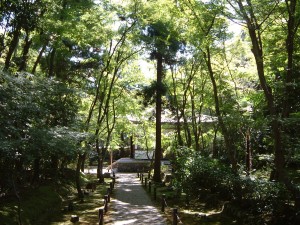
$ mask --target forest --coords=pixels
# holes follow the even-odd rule
[[[154,182],[160,183],[162,173],[161,158],[168,158],[172,164],[172,189],[191,193],[191,199],[200,199],[204,191],[208,191],[229,204],[240,208],[243,213],[241,224],[297,224],[300,220],[300,114],[300,0],[60,0],[0,0],[0,219],[3,205],[11,201],[22,202],[22,190],[38,189],[43,182],[57,182],[70,170],[74,171],[74,183],[78,197],[83,197],[80,180],[81,173],[89,164],[92,157],[96,159],[98,183],[104,182],[103,168],[110,161],[109,156],[128,157],[124,152],[133,144],[145,151],[154,150],[155,154],[152,172]]]

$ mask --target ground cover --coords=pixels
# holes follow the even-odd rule
[[[230,225],[239,224],[238,221],[222,213],[223,207],[226,202],[217,200],[214,195],[208,195],[201,199],[188,199],[185,193],[179,193],[173,188],[169,185],[159,184],[154,184],[150,193],[149,191],[149,187],[144,187],[155,203],[157,207],[161,208],[162,204],[162,196],[165,195],[167,205],[165,209],[165,213],[169,220],[172,221],[172,209],[177,207],[178,211],[179,218],[183,224],[196,225],[200,224],[207,225]],[[156,193],[157,197],[154,201],[154,194],[153,189],[154,185],[156,188]]]
[[[98,209],[103,206],[103,197],[106,193],[107,189],[109,186],[110,179],[105,179],[105,184],[96,184],[96,189],[92,192],[91,190],[87,190],[83,200],[77,197],[75,186],[71,175],[67,178],[54,182],[45,182],[38,187],[25,189],[20,192],[20,218],[23,225],[34,225],[39,224],[60,225],[73,224],[70,220],[71,215],[78,215],[80,220],[79,224],[96,224],[98,221]],[[3,199],[0,204],[0,220],[2,225],[18,224],[18,202],[14,196]],[[97,183],[96,174],[82,174],[82,188],[88,183]]]

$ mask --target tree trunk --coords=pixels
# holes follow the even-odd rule
[[[156,148],[155,152],[154,171],[154,175],[153,180],[156,182],[161,182],[161,158],[162,154],[161,137],[161,121],[162,101],[162,89],[163,66],[163,63],[162,56],[159,52],[157,55],[157,77],[156,98]]]
[[[105,152],[104,148],[103,146],[101,151],[99,140],[97,137],[96,142],[97,159],[97,178],[99,179],[99,183],[103,183],[104,182],[103,171],[103,158],[104,160],[103,152]]]
[[[40,157],[38,157],[34,159],[33,166],[33,177],[31,183],[32,185],[38,182],[39,181],[40,171]]]
[[[123,158],[125,155],[125,148],[124,150],[125,141],[124,132],[122,132],[121,135],[121,143],[122,143],[120,147],[120,158]]]
[[[81,167],[81,171],[84,172],[85,164],[87,153],[88,152],[84,152],[82,158]]]
[[[131,134],[130,139],[130,158],[133,159],[135,158],[135,152],[133,140],[133,136]]]
[[[58,169],[59,161],[58,156],[57,154],[53,154],[52,156],[51,154],[51,169],[50,173],[55,177],[58,173]]]
[[[30,47],[32,43],[32,39],[30,39],[29,34],[30,33],[27,33],[25,38],[23,50],[21,62],[19,66],[19,71],[25,71],[27,66],[28,54]]]
[[[179,111],[179,105],[177,97],[177,91],[176,80],[174,76],[174,72],[173,67],[171,67],[171,71],[173,88],[173,93],[175,105],[176,115],[176,120],[177,118],[176,124],[177,138],[177,142],[179,146],[183,146],[183,141],[181,135],[181,125],[180,121],[181,117]]]
[[[271,179],[282,181],[284,180],[286,175],[285,170],[285,156],[282,144],[282,140],[281,127],[279,120],[279,116],[277,112],[272,91],[272,90],[267,83],[266,78],[264,74],[264,68],[263,47],[262,43],[261,34],[259,28],[260,27],[254,14],[253,9],[250,4],[247,10],[246,9],[241,1],[239,0],[238,3],[243,16],[247,24],[247,26],[252,45],[252,52],[254,56],[258,75],[261,87],[262,87],[272,121],[271,122],[272,134],[274,141],[274,170],[271,174]]]
[[[286,0],[287,9],[288,15],[289,13],[287,28],[286,48],[287,56],[287,65],[285,83],[285,91],[284,96],[285,100],[283,103],[283,111],[282,115],[286,118],[289,117],[290,112],[293,101],[295,89],[292,84],[295,80],[294,63],[295,39],[295,35],[299,27],[299,20],[298,22],[295,20],[296,16],[297,0],[292,0],[288,1]]]
[[[31,72],[33,74],[35,74],[36,70],[37,67],[41,59],[43,54],[46,49],[48,43],[49,42],[45,43],[40,51],[38,56],[35,62]]]
[[[78,157],[76,168],[76,175],[75,179],[77,192],[79,198],[83,198],[84,197],[83,193],[81,189],[80,174],[81,174],[80,171],[83,158],[82,153],[81,155],[79,152]]]
[[[186,143],[187,147],[191,147],[192,143],[192,140],[191,133],[187,119],[185,115],[183,115],[184,121],[184,127],[185,135]]]
[[[16,28],[14,32],[13,33],[13,37],[10,43],[9,49],[7,54],[6,57],[5,61],[4,70],[8,70],[9,69],[12,56],[18,44],[19,40],[20,32],[20,28]]]
[[[4,36],[6,36],[4,34],[0,34],[0,58],[2,56],[2,52],[5,48]]]
[[[246,132],[245,137],[246,153],[246,171],[247,175],[250,175],[250,173],[252,169],[252,152],[250,142],[250,133],[249,128]]]
[[[49,65],[49,69],[48,67],[49,73],[49,75],[48,73],[49,77],[55,76],[54,75],[54,62],[56,50],[57,49],[53,48],[50,54]]]
[[[225,144],[227,155],[229,158],[232,168],[233,172],[237,172],[237,162],[235,154],[235,148],[233,144],[232,140],[229,135],[230,135],[226,127],[221,114],[219,101],[218,92],[216,81],[214,75],[213,68],[212,70],[210,51],[209,47],[208,46],[205,53],[204,51],[204,56],[207,66],[211,82],[212,82],[214,98],[215,105],[216,115],[218,118],[218,122],[220,126],[222,133],[224,137]]]
[[[212,151],[212,158],[216,158],[214,159],[218,158],[218,150],[216,145],[217,143],[216,144],[217,133],[218,129],[216,128],[215,127],[214,134],[213,142]]]

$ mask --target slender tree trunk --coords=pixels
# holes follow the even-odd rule
[[[241,12],[247,24],[247,26],[252,45],[252,52],[254,56],[256,64],[257,71],[260,83],[264,93],[265,98],[267,102],[268,109],[272,119],[271,124],[272,131],[272,135],[274,140],[274,164],[275,168],[271,175],[271,179],[282,181],[286,178],[285,167],[285,156],[282,143],[281,124],[280,126],[279,117],[275,104],[272,89],[268,86],[264,72],[264,68],[263,47],[259,25],[255,16],[252,6],[248,2],[248,8],[247,11],[241,0],[238,0],[238,4]]]
[[[58,168],[59,162],[58,156],[57,154],[53,154],[52,156],[51,154],[51,172],[50,172],[54,177],[57,176],[58,172]]]
[[[7,54],[6,57],[4,66],[4,70],[8,70],[10,66],[11,59],[14,52],[17,47],[19,40],[20,32],[20,28],[16,28],[16,29],[13,33],[13,37],[10,43],[9,49]]]
[[[84,172],[85,164],[87,153],[88,152],[84,152],[82,156],[81,169],[82,172]]]
[[[80,175],[81,174],[80,171],[83,158],[82,154],[79,153],[78,156],[76,168],[76,175],[75,179],[77,192],[79,198],[83,198],[84,196],[81,188]]]
[[[21,71],[25,71],[27,66],[28,56],[29,50],[32,43],[32,39],[29,37],[29,33],[27,33],[25,38],[23,50],[21,62],[18,70]]]
[[[17,201],[17,215],[18,225],[22,225],[21,208],[21,199],[18,191],[16,185],[14,178],[14,176],[12,176],[12,182],[14,191]]]
[[[179,146],[183,146],[183,142],[181,134],[181,125],[180,121],[181,117],[179,111],[179,105],[177,97],[177,90],[176,79],[175,79],[173,67],[171,67],[171,71],[173,87],[173,92],[174,100],[175,104],[174,104],[176,108],[175,107],[176,113],[176,120],[177,118],[176,124],[177,138],[177,142]]]
[[[249,128],[246,132],[245,137],[246,154],[246,171],[247,175],[250,175],[250,173],[252,169],[252,151],[250,143],[250,132]]]
[[[120,147],[120,158],[123,158],[125,155],[125,148],[124,150],[125,141],[124,132],[122,132],[121,135],[121,143],[122,143]]]
[[[135,157],[134,158],[135,152],[133,140],[133,136],[131,134],[130,139],[130,158],[134,159]]]
[[[56,51],[56,50],[57,49],[53,48],[50,54],[49,65],[49,69],[48,67],[49,72],[48,76],[50,77],[54,76],[54,69],[55,65],[54,67],[54,62]]]
[[[218,153],[216,140],[217,138],[217,133],[218,129],[216,128],[215,127],[213,140],[212,153],[212,158],[216,158],[214,159],[218,158]]]
[[[192,89],[190,92],[191,103],[192,115],[192,125],[193,133],[195,141],[195,147],[197,152],[199,152],[201,151],[200,142],[200,136],[202,132],[201,129],[201,118],[199,118],[198,122],[197,119],[199,117],[201,117],[202,108],[202,106],[200,106],[200,111],[199,109],[198,114],[196,114],[195,97],[195,87],[193,82]],[[203,140],[202,138],[202,142],[203,144]]]
[[[35,62],[31,72],[33,74],[35,74],[36,70],[37,67],[41,59],[43,54],[46,49],[48,42],[46,42],[43,46],[39,53],[39,54]]]
[[[163,61],[162,56],[159,52],[157,55],[157,78],[156,99],[156,148],[155,152],[154,171],[154,175],[153,180],[156,182],[161,182],[161,158],[162,154],[161,137],[161,121],[162,101],[162,89],[163,66]]]
[[[212,83],[213,89],[214,98],[216,114],[218,118],[218,122],[220,126],[224,138],[226,150],[228,156],[232,167],[232,169],[235,173],[237,170],[237,162],[235,154],[235,148],[231,139],[229,136],[230,135],[226,127],[221,114],[220,107],[218,92],[216,81],[214,75],[213,68],[212,70],[210,51],[209,47],[207,47],[206,52],[206,54],[204,51],[204,56],[207,66],[210,78]]]
[[[191,147],[192,143],[192,137],[189,125],[187,119],[185,115],[183,115],[184,121],[184,127],[185,135],[186,143],[187,147]]]
[[[4,36],[6,36],[4,34],[0,34],[0,58],[2,56],[2,52],[5,48]]]
[[[106,151],[107,150],[103,147],[105,146],[100,146],[99,139],[98,137],[96,140],[97,162],[97,176],[99,183],[103,183],[104,182],[103,169],[103,163]]]
[[[293,104],[294,92],[295,89],[292,84],[295,80],[294,69],[294,62],[295,40],[295,35],[299,27],[299,21],[296,21],[296,17],[297,1],[299,4],[299,1],[295,0],[289,0],[291,1],[286,0],[287,9],[288,15],[289,13],[287,28],[286,48],[287,56],[287,65],[285,83],[285,91],[284,96],[285,100],[283,103],[283,117],[287,118],[289,116],[291,108],[291,104]]]
[[[33,176],[31,184],[33,185],[34,184],[39,181],[40,171],[40,159],[41,161],[40,157],[38,157],[34,159],[33,166]]]

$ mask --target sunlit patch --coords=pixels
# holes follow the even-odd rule
[[[132,220],[127,220],[115,222],[114,225],[122,225],[129,224],[133,223],[137,221],[137,219],[130,219]]]
[[[127,192],[131,192],[133,190],[131,189],[123,189],[123,191]]]

